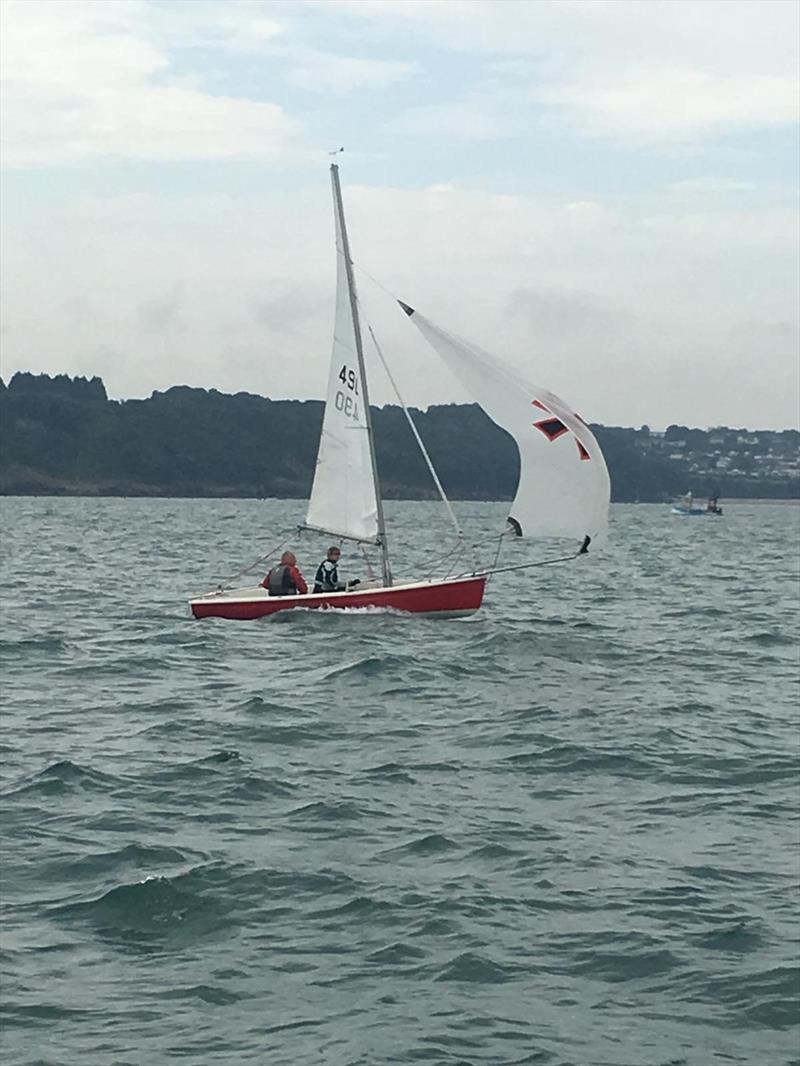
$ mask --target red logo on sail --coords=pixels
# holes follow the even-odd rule
[[[544,434],[551,443],[570,431],[568,427],[558,418],[538,399],[534,399],[531,404],[545,412],[549,417],[533,422],[534,427]],[[591,455],[582,443],[575,437],[580,459],[583,461],[591,459]],[[574,416],[586,426],[583,419],[576,415]]]

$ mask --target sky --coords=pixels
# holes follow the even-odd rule
[[[183,0],[1,0],[0,75],[0,370],[100,375],[114,398],[142,397],[178,384],[280,397],[322,398],[327,381],[334,308],[335,262],[329,166],[336,148],[363,318],[373,325],[406,403],[417,406],[469,400],[393,301],[402,298],[442,326],[495,353],[533,383],[558,393],[587,419],[608,425],[786,427],[800,426],[800,74],[800,5],[791,0],[536,0]],[[396,401],[379,363],[369,371],[373,403]]]

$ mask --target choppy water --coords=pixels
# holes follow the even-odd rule
[[[271,530],[301,517],[297,502],[4,500],[2,657],[2,1061],[11,1064],[383,1064],[753,1064],[798,1064],[798,507],[728,505],[724,519],[680,519],[661,507],[615,507],[608,550],[573,565],[496,578],[482,613],[471,620],[443,622],[385,614],[338,616],[297,613],[261,623],[193,622],[185,601],[268,546]],[[390,504],[399,571],[421,559],[444,527],[433,504]],[[463,505],[461,510],[476,535],[503,518],[503,505]],[[504,559],[515,562],[538,549],[515,542]],[[318,556],[301,546],[301,563],[310,571]]]

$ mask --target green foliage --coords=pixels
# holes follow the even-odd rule
[[[177,386],[144,400],[109,401],[101,380],[19,373],[0,389],[0,493],[306,497],[310,491],[323,412],[321,401],[274,401],[246,393],[227,395],[217,391]],[[799,495],[798,458],[798,431],[752,433],[720,426],[709,432],[671,425],[664,436],[642,429],[592,426],[609,464],[615,501],[662,501],[691,490],[697,495],[788,497]],[[519,457],[514,441],[475,404],[435,406],[412,415],[448,494],[457,499],[511,499],[519,477]],[[435,488],[400,407],[388,406],[373,411],[378,462],[383,492],[389,498],[422,498],[435,496]]]

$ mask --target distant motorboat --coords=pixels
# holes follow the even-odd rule
[[[672,505],[672,513],[687,516],[706,516],[710,515],[721,516],[723,512],[721,507],[718,504],[718,496],[710,496],[705,507],[695,506],[692,492],[687,492],[683,498]]]

